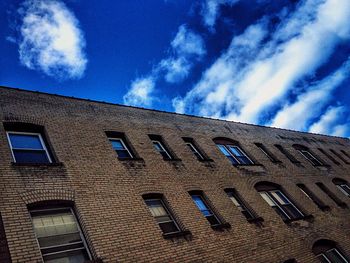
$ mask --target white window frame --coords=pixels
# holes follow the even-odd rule
[[[223,145],[236,160],[239,164],[241,164],[245,165],[244,163],[241,163],[233,153],[232,151],[231,153],[230,147],[238,149],[238,151],[242,153],[251,163],[246,165],[255,164],[254,163],[247,155],[239,146],[230,144],[226,144],[228,145]]]
[[[177,228],[178,230],[179,231],[164,233],[165,235],[170,234],[181,232],[181,228],[180,227],[176,221],[175,219],[170,212],[168,208],[165,204],[162,198],[147,198],[145,199],[144,199],[148,209],[150,210],[150,209],[146,201],[150,200],[151,201],[160,201],[168,216],[170,217],[171,221],[166,221],[159,223],[156,219],[156,217],[152,215],[151,210],[150,212],[152,216],[158,225],[161,230],[161,227],[159,225],[159,224],[164,223],[173,222]]]
[[[200,194],[191,194],[191,197],[198,210],[199,210],[203,217],[204,216],[208,221],[210,221],[206,218],[213,215],[218,222],[219,223],[211,226],[214,226],[222,224],[222,220],[220,220],[216,213],[213,210],[211,206],[210,207],[207,201],[206,201],[204,196]],[[204,214],[203,213],[202,211],[193,198],[195,196],[199,197],[203,203],[207,208],[205,211],[209,211],[211,213],[208,216]]]
[[[266,202],[272,207],[270,203],[271,202],[280,209],[283,213],[288,219],[292,219],[285,211],[282,204],[279,204],[279,203],[276,199],[272,194],[272,193],[276,193],[279,192],[289,203],[290,204],[299,212],[301,216],[304,216],[304,213],[303,213],[291,202],[289,198],[287,198],[283,192],[279,190],[272,190],[268,191],[260,191],[259,193]],[[267,201],[262,194],[266,194],[266,195],[269,199],[270,202]]]
[[[318,161],[318,157],[317,159],[309,150],[299,150],[299,151],[303,157],[309,161],[312,165],[316,166],[319,165],[317,166],[322,166],[323,164],[319,159]],[[309,154],[313,160],[312,161],[305,153],[306,151],[308,155]],[[314,164],[313,159],[315,161],[316,161],[317,164]]]
[[[346,183],[340,183],[342,184],[338,184],[336,185],[339,190],[348,197],[350,197],[350,194],[344,190],[344,187],[348,188],[350,190],[349,184],[348,186]]]
[[[11,154],[14,161],[15,162],[17,162],[14,154],[13,150],[35,150],[37,149],[23,148],[14,148],[12,145],[11,139],[10,138],[10,134],[18,134],[27,135],[38,136],[41,144],[45,152],[48,159],[49,163],[52,163],[52,160],[49,153],[44,141],[41,134],[39,133],[25,132],[21,132],[9,131],[7,132],[6,133],[8,142],[11,150]]]
[[[332,261],[330,261],[326,253],[327,253],[333,250],[343,259],[345,263],[349,263],[349,261],[342,255],[337,248],[332,248],[330,249],[325,252],[321,253],[318,255],[317,256],[318,258],[321,257],[325,259],[326,260],[328,261],[326,262],[332,263]]]
[[[169,158],[169,159],[173,159],[172,157],[168,152],[163,145],[161,141],[157,140],[152,140],[153,147],[154,147],[154,143],[157,143],[159,145]],[[159,152],[157,149],[156,150]]]
[[[192,149],[199,155],[201,160],[204,160],[204,158],[197,148],[192,144],[194,143],[189,142],[184,143],[187,145]]]
[[[130,158],[134,158],[134,156],[133,155],[124,142],[122,138],[118,138],[108,137],[109,141],[120,141],[125,150],[129,153],[130,157]],[[112,147],[115,152],[116,151],[113,147],[113,144]]]
[[[42,253],[42,249],[46,248],[50,248],[51,247],[47,247],[41,248],[36,232],[34,228],[34,224],[32,218],[33,218],[32,213],[38,212],[42,212],[44,213],[49,211],[53,211],[68,210],[72,213],[73,216],[78,229],[79,233],[81,239],[86,252],[89,258],[89,260],[92,260],[91,252],[90,252],[89,248],[85,239],[78,220],[74,211],[71,207],[61,207],[57,208],[39,209],[29,210],[30,217],[31,215],[32,226],[36,239],[37,244],[39,248],[42,260],[44,263],[44,256]],[[69,252],[71,251],[82,250],[78,248],[74,249],[71,249],[63,250],[59,252],[56,252],[45,254],[45,256],[63,253],[64,252]],[[53,247],[57,247],[62,246],[62,245],[59,245],[55,246],[50,246]],[[68,244],[63,244],[63,245],[67,245]],[[71,243],[69,244],[73,244],[75,243]]]

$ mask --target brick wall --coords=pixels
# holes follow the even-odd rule
[[[10,263],[11,261],[11,259],[8,248],[6,236],[2,220],[1,213],[0,215],[0,262],[5,263]]]
[[[74,207],[92,254],[94,258],[102,258],[104,262],[221,262],[276,263],[292,258],[304,263],[318,262],[311,250],[313,243],[322,238],[336,241],[346,254],[350,255],[350,211],[339,207],[314,184],[321,181],[344,202],[350,206],[350,200],[337,189],[331,180],[336,177],[350,181],[350,165],[343,163],[335,165],[319,152],[317,148],[349,151],[350,141],[346,139],[257,126],[121,106],[4,88],[0,88],[0,121],[5,122],[25,122],[44,126],[50,146],[58,163],[54,165],[20,166],[14,164],[8,144],[4,127],[0,124],[0,210],[3,216],[8,245],[13,262],[41,262],[41,254],[36,240],[27,206],[37,201],[64,200],[74,202]],[[313,216],[314,220],[301,220],[286,224],[257,193],[253,185],[263,181],[272,182],[280,185],[300,208]],[[147,193],[160,193],[164,195],[174,216],[184,228],[191,232],[192,236],[165,239],[141,196]],[[233,166],[218,150],[213,141],[217,137],[224,137],[237,141],[259,166]],[[223,221],[230,223],[231,228],[221,231],[214,231],[193,202],[188,192],[194,190],[202,190]],[[140,159],[119,161],[104,131],[124,132]],[[258,215],[265,219],[261,226],[248,222],[226,195],[224,188],[235,188]],[[159,134],[180,160],[166,162],[152,147],[149,134]],[[312,150],[331,166],[327,167],[314,167],[293,148],[292,144],[301,144]],[[323,212],[297,188],[296,183],[304,183],[332,210]],[[184,143],[182,137],[192,137],[212,161],[199,162]],[[255,142],[263,143],[282,163],[273,163],[256,147]],[[280,144],[299,160],[301,164],[293,164],[275,148],[273,144]]]

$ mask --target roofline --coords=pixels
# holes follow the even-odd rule
[[[0,85],[0,89],[14,90],[18,90],[18,91],[51,96],[87,102],[91,102],[100,104],[116,106],[144,110],[149,111],[169,114],[173,114],[181,116],[191,117],[204,119],[220,121],[227,123],[234,123],[253,126],[255,127],[259,127],[275,129],[285,131],[299,133],[307,134],[311,134],[319,136],[323,136],[333,138],[338,138],[348,140],[350,140],[349,138],[344,137],[321,134],[308,132],[276,127],[260,125],[256,124],[246,123],[235,121],[231,121],[222,119],[193,115],[167,111],[140,107],[134,106],[115,103],[95,100],[82,98],[51,93],[34,90],[28,90],[19,88],[11,87]]]

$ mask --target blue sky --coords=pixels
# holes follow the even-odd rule
[[[350,92],[350,0],[342,0],[150,0],[87,1],[79,0],[1,0],[0,5],[0,85],[156,109],[243,122],[346,137],[350,137]]]

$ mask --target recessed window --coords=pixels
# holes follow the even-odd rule
[[[317,205],[321,210],[326,211],[324,210],[329,210],[329,206],[327,206],[311,191],[306,185],[302,184],[297,184],[297,185],[303,194]]]
[[[162,137],[158,135],[149,135],[150,140],[151,139],[154,149],[161,154],[164,160],[170,160],[174,159],[173,155],[165,144]]]
[[[320,166],[324,165],[316,156],[316,155],[311,152],[307,147],[300,145],[294,144],[296,145],[293,145],[294,148],[299,151],[302,156],[309,161],[312,165],[316,166]]]
[[[44,262],[83,262],[91,259],[86,243],[76,218],[71,208],[56,208],[58,209],[36,210],[30,211],[34,229]]]
[[[327,152],[321,148],[318,148],[319,151],[323,154],[330,160],[331,160],[334,164],[339,165],[341,164],[331,155]]]
[[[342,179],[337,179],[337,178],[332,180],[333,182],[336,186],[342,193],[348,197],[350,197],[350,187],[348,183],[346,183],[348,182]]]
[[[328,195],[328,197],[332,199],[339,207],[343,208],[347,208],[347,205],[336,196],[333,192],[329,190],[330,189],[323,184],[324,183],[318,182],[316,184],[324,193]]]
[[[264,155],[265,155],[269,158],[271,162],[276,163],[280,163],[281,161],[276,158],[262,143],[255,143],[256,146],[261,150]]]
[[[292,155],[284,148],[280,145],[276,144],[275,147],[293,163],[300,163],[300,161],[298,160]]]
[[[232,141],[224,139],[214,139],[214,141],[221,152],[230,160],[233,165],[250,165],[254,164],[253,162],[243,150],[238,145],[238,144]]]
[[[133,156],[122,139],[120,138],[108,138],[111,143],[113,148],[116,152],[119,158],[124,159],[129,158],[133,158]]]
[[[349,258],[345,255],[334,241],[322,239],[315,242],[312,249],[313,252],[319,260],[320,262],[325,263],[348,263],[350,262]]]
[[[346,164],[350,164],[350,162],[346,160],[343,156],[334,150],[332,149],[330,149],[331,152]]]
[[[349,159],[350,159],[350,155],[346,152],[344,150],[340,150],[343,154],[345,156]]]
[[[9,131],[8,130],[7,135],[13,158],[16,163],[52,163],[51,157],[47,149],[42,136],[40,133],[15,132]]]
[[[180,229],[178,225],[171,214],[169,210],[165,204],[164,200],[161,196],[157,195],[159,196],[149,197],[144,197],[144,200],[148,207],[152,215],[155,219],[159,226],[165,235],[166,234],[175,233],[180,231]]]
[[[288,221],[297,219],[305,217],[301,211],[282,191],[277,185],[269,183],[263,184],[265,183],[258,183],[255,187],[258,191],[261,196],[276,212],[284,221]]]
[[[183,137],[183,139],[186,145],[191,152],[195,155],[198,160],[202,161],[206,159],[208,159],[204,157],[204,155],[197,145],[196,145],[195,141],[191,138]]]
[[[208,204],[203,195],[204,194],[198,193],[190,193],[192,199],[196,205],[203,215],[209,222],[211,226],[216,226],[221,224],[221,220],[217,217]]]
[[[245,203],[239,194],[235,189],[225,189],[225,191],[232,202],[241,212],[246,218],[246,219],[250,221],[257,217],[253,214],[253,212]]]

